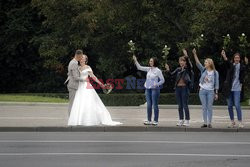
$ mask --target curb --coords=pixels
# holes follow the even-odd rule
[[[158,127],[147,126],[143,127],[143,126],[115,126],[110,126],[104,127],[98,126],[88,127],[81,126],[77,127],[0,127],[0,132],[250,132],[250,128],[239,128],[241,129],[235,128],[210,128],[212,129],[204,128],[198,128],[172,127],[166,127],[156,126]]]
[[[61,106],[68,107],[68,103],[52,103],[34,102],[0,102],[0,105],[10,106],[12,105],[29,106],[55,106],[53,107]],[[129,108],[146,108],[146,104],[143,104],[139,106],[108,106],[106,107],[118,108],[122,107]],[[162,109],[177,109],[178,107],[178,105],[159,105],[159,108]],[[226,110],[229,108],[226,106],[213,106],[213,109],[220,110]],[[189,105],[189,108],[192,109],[201,109],[201,105]],[[242,109],[246,110],[250,110],[250,106],[241,106]]]

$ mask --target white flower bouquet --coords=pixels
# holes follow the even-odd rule
[[[228,50],[230,48],[231,40],[230,34],[225,35],[227,36],[223,36],[223,48],[224,50]]]
[[[168,59],[169,52],[171,48],[166,45],[165,45],[163,49],[162,50],[163,56],[162,57],[165,61],[166,63],[167,61],[167,57]]]
[[[103,92],[106,94],[112,93],[111,92],[113,88],[112,85],[108,83],[109,84],[104,84]]]
[[[204,39],[204,35],[202,34],[195,39],[194,40],[194,41],[190,43],[190,46],[193,48],[197,48],[197,49],[201,48],[202,44],[203,46]]]
[[[128,43],[129,47],[129,51],[128,52],[133,54],[134,56],[136,49],[135,44],[131,39]]]

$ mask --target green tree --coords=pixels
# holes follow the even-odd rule
[[[23,1],[19,1],[10,0],[6,1],[1,1],[0,4],[1,17],[0,30],[0,47],[1,45],[0,54],[0,67],[1,75],[0,90],[1,92],[12,91],[24,91],[28,89],[27,85],[32,84],[37,77],[36,77],[40,70],[39,68],[41,67],[40,59],[37,52],[37,48],[32,41],[33,36],[39,31],[40,23],[35,11],[31,6],[29,0]]]
[[[181,54],[180,49],[185,46],[191,55],[190,43],[194,41],[200,34],[204,34],[205,43],[199,50],[200,58],[210,57],[214,59],[219,72],[223,75],[223,66],[220,66],[222,61],[219,55],[222,48],[223,36],[229,33],[231,35],[233,42],[229,55],[240,49],[238,37],[242,32],[249,36],[250,19],[250,12],[249,8],[250,4],[249,0],[223,0],[219,1],[213,0],[202,1],[198,0],[125,0],[121,1],[117,0],[27,0],[22,1],[10,0],[0,2],[1,13],[0,18],[0,41],[1,47],[0,51],[1,75],[0,91],[15,91],[19,90],[34,91],[67,91],[63,83],[66,78],[67,66],[76,49],[83,49],[89,57],[89,63],[98,77],[105,79],[110,78],[123,78],[130,75],[138,77],[145,77],[143,73],[138,72],[132,62],[127,43],[131,39],[136,43],[138,60],[145,66],[150,57],[158,57],[162,62],[162,49],[166,43],[171,48],[168,61],[172,65],[172,69],[178,66],[178,58]],[[172,91],[173,82],[169,82],[163,91]],[[196,79],[198,83],[199,73],[195,67]],[[245,53],[249,53],[249,48],[247,48]]]

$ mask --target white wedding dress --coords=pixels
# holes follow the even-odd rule
[[[95,90],[89,82],[87,82],[87,77],[88,79],[89,72],[93,72],[89,66],[88,68],[83,70],[84,71],[80,71],[80,77],[86,80],[86,82],[80,82],[79,85],[78,89],[76,92],[74,101],[72,107],[68,123],[69,126],[73,126],[82,125],[87,126],[102,125],[100,124],[106,125],[110,125],[112,126],[122,124],[119,122],[112,121],[110,114],[99,97]]]

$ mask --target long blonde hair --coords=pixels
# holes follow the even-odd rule
[[[213,60],[210,58],[206,58],[205,61],[207,61],[210,66],[211,69],[215,71],[216,70]]]

